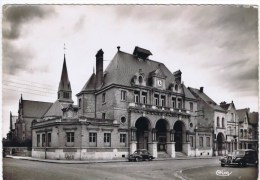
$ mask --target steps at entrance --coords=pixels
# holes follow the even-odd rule
[[[187,155],[182,152],[175,152],[175,156],[176,158],[187,157]]]
[[[158,158],[170,158],[170,155],[163,151],[159,151],[157,152]]]

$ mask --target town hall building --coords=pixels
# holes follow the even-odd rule
[[[94,159],[111,159],[124,158],[137,149],[146,149],[155,157],[201,156],[213,156],[213,134],[211,129],[203,127],[198,121],[204,116],[204,111],[197,106],[198,100],[184,84],[182,80],[182,72],[179,70],[175,72],[171,72],[164,64],[150,59],[152,53],[148,50],[138,47],[135,48],[132,54],[121,51],[119,46],[118,51],[106,69],[103,69],[103,59],[104,53],[101,48],[96,55],[96,72],[92,74],[82,89],[77,95],[77,105],[73,105],[71,84],[70,83],[67,69],[65,55],[63,66],[58,92],[57,99],[48,110],[41,118],[36,118],[32,123],[32,156],[37,158],[58,159],[75,159],[79,160]]]

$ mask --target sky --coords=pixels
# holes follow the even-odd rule
[[[65,52],[69,77],[72,89],[74,103],[77,103],[76,94],[80,92],[95,68],[95,55],[101,47],[104,52],[104,69],[117,52],[117,46],[121,46],[121,51],[132,53],[136,45],[149,50],[154,54],[149,58],[165,64],[171,72],[181,69],[183,82],[186,86],[195,88],[204,87],[204,92],[218,104],[223,101],[234,102],[237,109],[249,107],[253,111],[258,111],[258,59],[259,55],[258,38],[258,9],[250,6],[219,5],[83,5],[6,5],[1,7],[3,12],[2,37],[3,52],[2,57],[2,95],[3,137],[9,130],[9,116],[11,111],[13,115],[18,115],[18,105],[21,94],[27,100],[54,102],[57,98],[57,92],[61,74],[63,60]]]

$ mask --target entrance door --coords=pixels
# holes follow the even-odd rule
[[[182,132],[176,132],[174,135],[175,147],[175,151],[182,151]]]
[[[161,119],[159,120],[158,120],[155,127],[157,131],[156,136],[158,137],[156,137],[158,142],[157,147],[157,151],[166,151],[167,147],[166,143],[167,139],[166,137],[167,137],[166,131],[167,133],[168,124],[166,120],[165,119]]]
[[[158,141],[158,149],[157,147],[158,151],[166,151],[166,136],[164,135],[165,136],[160,136],[159,134]]]
[[[183,138],[186,138],[184,137],[183,136],[183,132],[185,132],[185,127],[182,121],[177,121],[174,125],[174,131],[175,131],[174,135],[175,147],[175,151],[177,151],[181,152],[183,150],[182,147],[183,142]]]

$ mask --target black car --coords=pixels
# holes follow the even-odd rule
[[[244,167],[251,164],[257,166],[258,164],[258,156],[257,151],[250,149],[245,149],[243,150],[237,150],[233,152],[233,153],[220,158],[221,166],[224,167],[226,165],[238,165],[240,167]]]
[[[148,160],[150,161],[154,159],[154,157],[145,149],[140,149],[136,150],[133,154],[131,154],[128,159],[130,161],[138,161],[136,162],[143,160]]]

